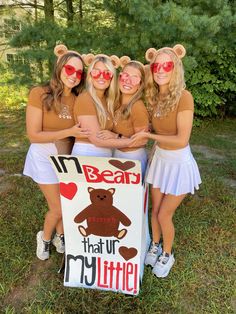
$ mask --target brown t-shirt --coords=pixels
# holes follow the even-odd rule
[[[79,122],[78,121],[78,117],[83,115],[94,116],[98,117],[95,104],[90,94],[86,91],[85,91],[77,97],[74,108],[74,113],[75,121]],[[106,100],[105,99],[101,100],[101,101],[104,107],[107,112],[107,117],[105,126],[104,130],[112,130],[113,124],[112,118],[110,114],[108,113],[107,108]],[[76,141],[81,142],[90,143],[89,139],[78,137],[77,136]]]
[[[73,93],[68,96],[62,96],[62,108],[60,112],[56,113],[53,109],[48,112],[43,103],[43,99],[44,95],[47,91],[47,87],[38,86],[33,88],[30,92],[28,100],[27,106],[32,106],[38,108],[43,111],[42,124],[42,131],[58,131],[64,129],[71,128],[75,123],[73,113],[73,109],[76,97]]]
[[[113,127],[113,132],[118,133],[116,134],[121,134],[125,137],[130,137],[135,134],[135,128],[144,128],[142,129],[148,128],[149,123],[148,114],[147,110],[142,100],[139,100],[133,104],[131,110],[130,115],[128,119],[124,119],[118,112],[118,114],[115,120],[116,120]],[[137,147],[135,148],[125,148],[119,149],[122,151],[131,151],[139,148],[141,147]]]
[[[194,103],[193,98],[190,92],[184,89],[180,98],[179,102],[174,111],[170,112],[168,115],[162,118],[159,117],[154,115],[152,117],[152,126],[155,131],[156,134],[163,135],[177,135],[177,113],[185,110],[189,110],[194,111]],[[162,146],[161,144],[160,147]]]

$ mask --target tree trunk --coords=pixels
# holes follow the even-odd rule
[[[54,11],[53,0],[44,0],[44,8],[45,20],[50,22],[54,22]]]
[[[67,14],[67,23],[68,27],[73,26],[74,11],[73,8],[73,0],[66,0]]]
[[[82,3],[83,5],[82,0],[80,0],[79,3],[79,8],[80,22],[81,26],[82,26],[83,12],[83,8]]]
[[[38,19],[37,6],[37,0],[34,0],[35,10],[35,20],[37,23]]]

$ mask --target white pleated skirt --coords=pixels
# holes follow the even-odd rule
[[[112,155],[112,149],[100,147],[95,146],[94,144],[88,143],[76,142],[73,147],[72,152],[71,154],[75,156],[85,156],[104,157],[111,157]]]
[[[182,149],[172,150],[168,150],[162,149],[157,146],[147,174],[146,181],[151,184],[155,188],[159,188],[162,193],[167,194],[171,194],[177,196],[183,194],[189,193],[194,194],[194,189],[199,189],[199,184],[201,183],[201,179],[198,167],[196,162],[191,152],[189,145]]]
[[[58,179],[55,173],[49,160],[49,155],[57,155],[58,153],[55,143],[32,143],[29,148],[26,158],[24,167],[23,174],[32,178],[36,183],[43,184],[58,184]]]
[[[113,153],[113,157],[118,158],[128,159],[133,160],[138,160],[141,162],[142,178],[144,178],[147,164],[147,153],[145,149],[146,148],[141,148],[131,151],[127,151],[125,152],[118,149],[115,149]]]

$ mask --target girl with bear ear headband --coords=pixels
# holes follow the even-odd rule
[[[112,131],[103,130],[98,133],[98,137],[104,139],[129,138],[137,132],[144,131],[148,131],[148,113],[142,99],[143,97],[145,81],[145,72],[143,64],[137,61],[133,61],[127,56],[120,57],[120,63],[122,70],[119,75],[118,90],[118,97],[116,105],[116,109],[114,115],[114,122]],[[147,161],[147,154],[145,148],[146,140],[142,144],[135,148],[126,147],[114,150],[113,156],[117,158],[140,160],[142,168],[142,177],[144,177]]]
[[[26,118],[27,134],[31,144],[27,154],[23,173],[27,176],[31,177],[38,185],[45,197],[49,208],[48,212],[46,213],[43,230],[38,232],[37,237],[37,247],[36,254],[39,259],[44,260],[49,259],[49,248],[54,229],[56,233],[52,241],[53,244],[56,248],[57,252],[64,253],[64,241],[61,209],[59,187],[58,180],[48,159],[48,156],[56,154],[70,154],[72,147],[70,137],[75,137],[79,135],[85,137],[90,134],[88,130],[80,128],[78,124],[76,126],[73,116],[73,108],[76,97],[80,91],[80,88],[83,84],[83,61],[79,53],[75,51],[69,51],[63,44],[55,47],[54,52],[57,58],[52,76],[50,82],[42,86],[35,87],[30,91],[28,101],[26,113]]]
[[[114,110],[114,106],[116,102],[117,94],[117,85],[116,70],[119,66],[119,58],[115,56],[109,56],[102,54],[94,56],[93,54],[89,54],[83,58],[88,67],[89,65],[86,80],[86,91],[78,96],[74,109],[74,115],[77,122],[79,122],[82,127],[87,128],[91,131],[90,136],[86,139],[79,136],[76,138],[72,153],[74,155],[105,157],[112,157],[112,148],[118,148],[127,147],[131,141],[131,139],[107,139],[105,140],[98,137],[97,134],[100,130],[112,130],[113,126]]]
[[[133,136],[135,145],[141,139],[151,139],[156,141],[156,145],[155,152],[148,171],[146,181],[152,185],[151,191],[152,199],[152,214],[151,218],[152,232],[153,239],[145,260],[145,264],[153,267],[153,273],[158,277],[166,277],[175,261],[172,249],[175,231],[172,219],[175,211],[188,193],[194,194],[194,189],[198,189],[201,182],[199,171],[196,163],[193,157],[188,143],[191,134],[194,106],[193,99],[191,93],[185,89],[184,74],[182,60],[185,54],[185,48],[181,45],[177,45],[172,48],[166,47],[156,50],[153,48],[148,49],[146,53],[146,58],[150,63],[149,71],[147,82],[146,96],[151,110],[151,122],[155,133],[141,132]],[[160,243],[161,235],[163,239],[163,247]]]

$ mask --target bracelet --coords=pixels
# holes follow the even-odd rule
[[[119,133],[117,138],[119,139],[122,138],[122,134]]]

